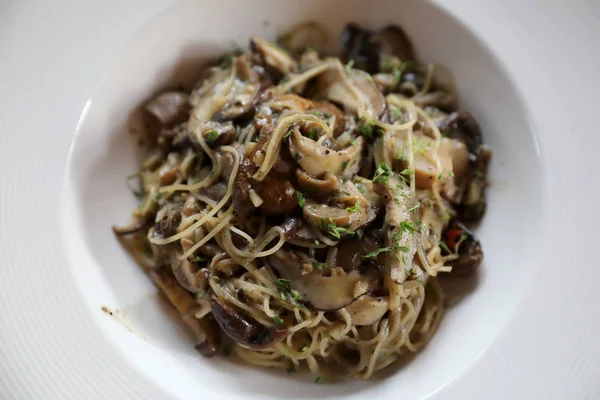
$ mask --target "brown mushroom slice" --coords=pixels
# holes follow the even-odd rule
[[[370,40],[374,57],[380,64],[390,57],[396,57],[402,61],[415,60],[416,58],[411,41],[410,40],[402,28],[396,25],[388,25],[372,34]]]
[[[464,175],[468,166],[470,160],[469,156],[469,152],[466,145],[462,142],[458,140],[445,137],[441,139],[440,146],[440,150],[448,154],[451,160],[452,166],[452,171],[456,177],[460,177]]]
[[[289,333],[288,329],[278,329],[266,326],[260,323],[253,318],[246,315],[239,311],[234,307],[226,303],[213,294],[210,298],[212,313],[219,326],[223,332],[236,342],[247,346],[253,349],[262,349],[279,342],[286,338]]]
[[[275,175],[277,174],[269,173],[260,183],[258,194],[263,202],[260,206],[263,213],[270,215],[286,214],[291,212],[298,207],[298,201],[295,189],[288,179]]]
[[[342,69],[338,68],[332,68],[320,75],[318,83],[319,89],[319,94],[331,101],[343,105],[346,112],[354,113],[368,121],[376,119],[384,112],[386,105],[384,96],[374,80],[369,74],[361,70],[355,69],[351,69],[349,73]]]
[[[334,194],[340,187],[339,181],[335,175],[328,171],[319,179],[313,177],[307,173],[300,169],[296,169],[296,175],[299,186],[310,196],[322,198],[326,198]]]
[[[209,319],[205,318],[199,319],[194,317],[194,313],[197,307],[197,303],[191,295],[161,269],[150,270],[150,276],[153,281],[166,296],[171,303],[181,315],[183,320],[192,330],[198,338],[198,343],[196,347],[204,356],[209,357],[213,356],[216,352],[218,347],[218,333],[216,327],[212,325]]]
[[[308,198],[303,208],[303,213],[304,219],[312,225],[330,234],[332,230],[331,224],[336,226],[332,228],[343,228],[349,231],[354,231],[365,223],[368,210],[364,207],[359,207],[358,211],[350,211],[345,208],[341,208],[318,202]]]
[[[361,326],[370,325],[376,322],[382,318],[384,314],[388,311],[389,303],[387,297],[375,297],[368,295],[366,295],[361,297],[345,308],[351,317],[352,325]]]
[[[326,32],[321,25],[313,21],[297,24],[278,38],[278,42],[286,49],[296,55],[300,55],[309,48],[316,49],[323,49],[327,42],[328,37]]]
[[[330,115],[335,117],[335,123],[333,135],[336,137],[343,133],[346,128],[347,120],[345,115],[338,107],[331,103],[326,101],[313,101],[312,105],[307,110],[317,115],[322,115],[326,116]]]
[[[452,159],[446,148],[441,146],[436,150],[435,140],[419,132],[412,132],[412,146],[414,157],[414,171],[415,181],[417,189],[431,189],[434,182],[438,179],[443,180],[449,178],[453,173],[453,168]],[[408,152],[408,131],[396,132],[395,139],[395,143],[394,154],[400,154],[406,160]],[[436,153],[440,163],[439,168],[436,162]]]
[[[458,140],[462,142],[467,146],[470,153],[474,155],[478,152],[479,148],[482,144],[482,137],[481,130],[477,121],[472,114],[466,111],[460,111],[450,114],[439,122],[438,126],[439,130],[449,138]]]
[[[209,271],[205,268],[199,269],[195,266],[188,259],[180,260],[176,257],[173,257],[171,261],[171,268],[174,276],[179,283],[188,291],[194,293],[203,293],[208,287]]]
[[[379,273],[372,270],[370,274],[362,275],[356,270],[349,273],[340,273],[330,276],[326,276],[316,269],[306,274],[303,265],[305,261],[297,255],[288,251],[280,251],[268,257],[270,265],[278,271],[281,277],[290,281],[290,287],[303,295],[303,299],[309,301],[314,308],[326,311],[333,311],[346,307],[369,291],[377,288],[379,281]],[[363,292],[355,295],[355,288],[359,284],[365,288]]]
[[[365,197],[372,207],[379,207],[383,205],[383,200],[381,196],[374,191],[374,185],[372,181],[366,178],[356,176],[354,179],[354,183],[360,193]]]
[[[287,74],[296,71],[297,68],[296,63],[285,51],[277,46],[257,37],[253,37],[250,41],[250,48],[252,52],[259,54],[267,65],[277,70],[283,74]]]
[[[168,92],[162,93],[152,99],[144,106],[144,110],[160,124],[160,127],[168,127],[186,120],[190,110],[190,105],[188,101],[189,96],[187,93],[178,91],[170,91]]]
[[[335,151],[325,148],[309,138],[303,136],[296,128],[291,135],[289,146],[291,155],[295,158],[302,169],[314,177],[321,177],[328,171],[336,176],[340,176],[345,173],[346,169],[353,170],[360,166],[361,155],[364,144],[364,139],[362,136],[357,139],[354,144],[340,151]]]
[[[189,100],[193,107],[188,121],[187,128],[190,133],[195,133],[197,129],[212,119],[213,115],[220,110],[230,99],[230,95],[235,84],[235,71],[231,68],[222,70],[217,68],[211,76],[203,81],[202,85],[191,93]]]

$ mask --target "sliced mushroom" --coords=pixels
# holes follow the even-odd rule
[[[462,224],[457,221],[452,221],[443,233],[443,239],[447,247],[442,250],[444,255],[449,255],[447,249],[452,250],[459,257],[447,263],[453,267],[452,274],[459,276],[463,276],[472,274],[482,262],[483,258],[483,254],[480,242],[476,239],[475,235]]]
[[[155,97],[144,106],[144,110],[158,123],[161,128],[170,127],[178,123],[184,122],[188,117],[191,108],[188,100],[189,96],[187,93],[178,91],[170,91],[162,93]]]
[[[237,215],[243,220],[251,214],[254,207],[249,198],[249,194],[252,187],[252,183],[253,181],[252,176],[257,170],[257,169],[248,157],[244,157],[241,161],[234,183],[232,195],[232,201],[234,209]]]
[[[285,178],[277,176],[276,174],[270,173],[260,183],[258,194],[262,200],[261,208],[262,212],[268,215],[287,214],[297,208],[298,204],[298,200],[296,195],[296,191],[290,182]]]
[[[182,204],[179,202],[168,202],[157,214],[158,219],[155,224],[154,233],[156,236],[165,237],[171,236],[177,232],[177,229],[182,219],[181,210],[182,212]]]
[[[308,49],[323,49],[327,42],[327,34],[320,24],[311,21],[299,24],[293,27],[278,38],[278,42],[286,49],[295,55],[299,55]]]
[[[236,342],[247,346],[253,349],[262,349],[281,341],[286,338],[289,333],[288,329],[277,329],[263,325],[253,318],[246,315],[232,306],[226,303],[214,295],[210,295],[210,302],[213,315],[218,324],[223,332]]]
[[[415,57],[412,45],[406,34],[399,26],[393,25],[388,25],[377,31],[373,32],[353,23],[346,25],[341,38],[343,53],[343,57],[346,62],[354,60],[356,67],[364,70],[370,73],[379,73],[382,63],[390,57],[396,57],[403,61],[410,60],[415,60]]]
[[[365,276],[356,271],[345,273],[341,270],[336,275],[326,276],[321,272],[315,269],[310,272],[305,272],[304,264],[310,262],[291,252],[281,250],[267,258],[270,265],[278,271],[282,278],[289,280],[292,288],[302,294],[304,299],[310,302],[312,306],[319,310],[332,311],[346,307],[366,293],[377,288],[379,283],[379,274],[375,269]],[[358,284],[365,290],[355,296],[355,288]]]
[[[205,196],[218,203],[224,198],[227,192],[227,184],[223,182],[217,182],[205,188],[199,189],[198,194]]]
[[[172,257],[171,264],[171,268],[174,276],[179,283],[187,290],[193,293],[200,293],[205,291],[208,287],[209,271],[205,268],[200,269],[193,265],[188,259],[180,260],[176,257]]]
[[[112,227],[113,232],[118,236],[126,235],[136,233],[141,231],[151,225],[150,219],[144,219],[132,218],[126,225],[120,226],[116,226],[116,225]]]
[[[332,195],[338,190],[340,186],[338,178],[335,175],[328,171],[319,179],[313,177],[307,173],[300,169],[296,169],[296,176],[300,186],[306,193],[313,197],[327,198]]]
[[[347,173],[346,169],[356,170],[356,166],[360,167],[360,163],[361,155],[364,144],[364,137],[359,137],[354,144],[340,151],[334,151],[324,147],[309,138],[302,136],[299,130],[295,129],[291,135],[289,146],[290,152],[304,171],[315,177],[322,177],[328,171],[336,176],[340,176]]]
[[[286,240],[289,240],[295,237],[297,232],[302,226],[302,219],[296,216],[290,216],[285,219],[283,223],[284,235]]]
[[[252,52],[259,54],[267,65],[283,74],[284,75],[296,71],[297,68],[296,63],[285,51],[277,46],[257,37],[253,37],[250,41],[250,48]]]
[[[360,298],[345,308],[345,309],[349,314],[353,325],[361,326],[370,325],[376,322],[382,318],[384,314],[388,311],[389,303],[386,297],[373,297],[369,295],[365,295]]]
[[[381,182],[377,182],[374,189],[386,200],[386,207],[385,222],[387,229],[385,239],[386,247],[391,248],[391,251],[385,254],[387,258],[386,269],[390,272],[385,275],[386,284],[390,290],[397,291],[397,284],[403,283],[406,278],[405,266],[411,265],[416,250],[416,234],[401,229],[401,223],[406,222],[413,222],[411,214],[408,210],[412,205],[413,200],[411,199],[410,192],[405,182],[399,178],[395,173],[389,179],[387,183]]]
[[[258,95],[260,87],[260,78],[258,73],[252,67],[248,55],[245,55],[237,58],[236,63],[236,77],[233,87],[228,96],[228,100],[223,106],[215,118],[222,121],[231,120],[246,116],[253,108],[255,100]]]
[[[197,307],[197,303],[191,295],[161,269],[150,270],[150,275],[153,281],[166,296],[181,315],[183,320],[192,330],[196,335],[198,339],[198,343],[196,347],[204,356],[210,357],[216,354],[219,342],[218,337],[218,331],[208,318],[196,319],[194,313]]]
[[[482,137],[481,130],[477,121],[472,114],[466,111],[459,111],[451,114],[439,122],[438,127],[440,131],[449,138],[459,140],[465,144],[471,154],[476,155],[482,143]]]
[[[364,224],[366,220],[367,209],[363,207],[359,207],[358,211],[350,211],[346,208],[342,208],[318,202],[311,199],[307,199],[303,211],[304,219],[311,224],[327,233],[331,233],[336,227],[345,229],[352,232]],[[335,225],[332,228],[331,224]]]
[[[452,171],[456,177],[460,177],[464,175],[468,167],[470,159],[469,156],[469,152],[466,145],[462,142],[458,140],[445,137],[441,139],[440,146],[440,151],[445,152],[450,158],[452,165]]]
[[[333,102],[343,105],[346,112],[356,113],[360,117],[368,121],[378,118],[384,112],[386,104],[382,93],[373,78],[367,73],[361,70],[355,69],[351,69],[349,73],[343,69],[339,68],[331,68],[319,76],[318,84],[319,88],[319,94]]]
[[[307,109],[311,112],[325,117],[329,116],[333,116],[335,118],[334,137],[338,137],[346,128],[347,123],[345,114],[337,107],[333,104],[329,102],[325,101],[313,101],[312,105]]]
[[[452,159],[447,148],[441,146],[436,150],[435,140],[419,132],[412,132],[412,146],[414,158],[414,172],[416,187],[419,189],[430,189],[436,180],[445,180],[452,176],[453,172],[453,166]],[[406,168],[409,165],[405,162],[408,156],[409,147],[407,131],[396,132],[395,139],[395,145],[392,152],[395,156],[400,155],[404,161],[402,168]],[[440,163],[439,169],[436,161],[436,153]]]

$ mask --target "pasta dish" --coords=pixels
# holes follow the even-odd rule
[[[316,24],[306,23],[279,37],[277,44],[253,37],[247,51],[233,51],[205,69],[199,83],[191,90],[169,90],[158,94],[144,105],[152,140],[151,150],[137,172],[127,179],[141,202],[126,225],[113,228],[117,236],[197,336],[197,350],[207,357],[223,352],[253,365],[366,379],[408,353],[418,351],[432,338],[444,312],[444,297],[437,279],[440,274],[468,275],[475,272],[483,257],[481,246],[466,225],[477,222],[485,212],[486,169],[491,152],[483,143],[479,125],[471,113],[459,109],[457,94],[450,73],[442,66],[418,62],[412,45],[400,27],[390,25],[374,31],[349,23],[341,36],[341,53],[327,50],[325,33]]]

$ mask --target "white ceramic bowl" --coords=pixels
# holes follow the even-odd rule
[[[74,273],[90,310],[97,310],[104,304],[118,312],[128,330],[97,312],[97,324],[125,356],[168,391],[181,395],[208,392],[207,383],[224,381],[233,374],[236,378],[217,390],[222,395],[249,393],[287,397],[294,393],[348,396],[375,390],[391,398],[398,387],[409,398],[417,398],[433,392],[465,372],[495,339],[520,301],[526,281],[514,278],[516,269],[525,273],[533,267],[540,248],[537,240],[522,241],[513,228],[519,225],[522,236],[540,238],[541,220],[544,208],[542,170],[535,136],[518,93],[497,60],[472,33],[449,14],[426,2],[394,7],[392,2],[381,2],[378,8],[364,2],[307,2],[291,4],[254,1],[252,7],[264,11],[250,14],[205,13],[206,5],[201,3],[178,3],[146,23],[115,57],[112,65],[92,95],[76,132],[68,168],[62,228]],[[250,35],[259,35],[272,40],[280,29],[314,19],[326,26],[332,39],[336,40],[346,22],[355,21],[375,28],[392,21],[405,28],[422,60],[444,64],[454,72],[463,108],[472,111],[482,126],[485,140],[494,151],[491,165],[488,213],[478,231],[485,250],[485,259],[479,279],[462,300],[450,309],[432,343],[402,368],[392,367],[388,379],[315,387],[313,378],[256,369],[218,359],[204,359],[194,349],[192,340],[159,303],[155,288],[119,245],[110,228],[112,224],[126,221],[136,202],[125,184],[125,177],[138,169],[138,136],[131,132],[135,120],[133,110],[159,90],[196,80],[205,63],[230,50],[233,42],[246,46]],[[516,261],[508,248],[521,255]],[[453,285],[465,284],[458,279]],[[168,370],[159,367],[168,364]]]
[[[591,170],[599,140],[595,134],[594,111],[598,109],[598,80],[590,79],[600,56],[590,38],[600,33],[595,15],[600,11],[583,3],[543,8],[490,2],[393,0],[189,1],[168,5],[161,0],[118,4],[58,4],[54,8],[10,6],[0,13],[0,73],[0,92],[0,251],[7,261],[0,272],[0,397],[9,399],[200,398],[399,398],[416,399],[436,395],[447,398],[598,398],[594,367],[600,347],[592,335],[598,323],[596,282],[600,275],[592,258],[599,212],[592,212],[598,190]],[[467,295],[450,307],[431,343],[415,357],[369,382],[349,381],[333,385],[314,385],[313,377],[253,368],[220,357],[205,360],[193,348],[193,340],[160,300],[148,278],[125,253],[111,233],[111,225],[124,222],[136,203],[125,185],[125,177],[138,168],[137,142],[129,131],[135,108],[159,89],[196,79],[204,61],[231,49],[233,42],[244,45],[251,34],[273,39],[277,32],[309,19],[326,25],[334,41],[346,22],[353,21],[372,27],[396,22],[407,31],[422,61],[445,64],[455,75],[461,107],[471,111],[480,122],[486,142],[492,147],[488,212],[477,232],[486,255],[477,284],[459,290]]]

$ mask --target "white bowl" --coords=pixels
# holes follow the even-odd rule
[[[519,95],[498,61],[468,29],[447,13],[427,2],[413,2],[404,6],[392,1],[373,3],[354,1],[285,3],[264,1],[238,2],[234,11],[222,3],[177,3],[149,21],[124,45],[92,95],[78,126],[71,153],[63,207],[63,233],[73,272],[89,307],[94,311],[105,305],[115,312],[122,324],[97,312],[96,323],[129,360],[169,392],[184,397],[196,394],[244,395],[293,397],[317,395],[356,396],[374,392],[384,398],[393,398],[400,389],[404,398],[419,398],[434,392],[465,372],[496,338],[519,303],[526,285],[525,279],[515,279],[515,270],[523,276],[533,267],[540,248],[537,240],[522,241],[520,237],[539,238],[544,209],[542,171],[536,139]],[[312,377],[262,370],[216,358],[204,359],[194,349],[192,340],[159,300],[148,278],[127,255],[111,232],[111,225],[125,222],[136,202],[125,185],[125,177],[138,169],[137,136],[131,132],[137,107],[159,90],[191,82],[200,75],[203,63],[231,50],[232,42],[245,46],[251,34],[271,39],[285,27],[313,19],[326,26],[335,41],[344,24],[353,21],[372,27],[394,22],[405,28],[422,60],[446,65],[455,75],[462,108],[470,110],[480,122],[485,140],[494,151],[491,165],[488,212],[477,232],[483,245],[485,258],[478,281],[458,289],[466,296],[451,306],[431,343],[417,356],[370,382],[350,381],[335,385],[314,386]],[[453,286],[464,286],[465,281],[453,281]],[[519,227],[520,235],[515,235],[515,227]]]
[[[597,382],[600,341],[595,337],[600,325],[597,255],[599,218],[596,166],[600,144],[596,115],[600,109],[599,50],[595,38],[600,37],[600,3],[588,0],[552,3],[451,0],[371,0],[279,0],[209,0],[171,4],[172,0],[130,0],[115,2],[2,2],[0,15],[0,398],[10,400],[58,400],[242,398],[329,398],[560,399],[599,399],[600,387]],[[252,33],[271,38],[281,29],[310,19],[325,22],[334,36],[350,19],[374,27],[397,22],[409,32],[422,59],[446,64],[456,75],[462,106],[475,114],[493,151],[488,212],[478,232],[486,257],[475,287],[452,286],[468,294],[450,307],[436,336],[420,354],[374,381],[316,385],[310,377],[252,368],[219,358],[206,360],[194,351],[187,332],[158,300],[148,278],[126,255],[110,232],[111,224],[124,222],[135,202],[125,187],[124,177],[137,169],[136,146],[126,128],[129,112],[158,89],[196,75],[198,64],[231,48],[230,39],[243,45]],[[101,310],[115,310],[112,317]]]

